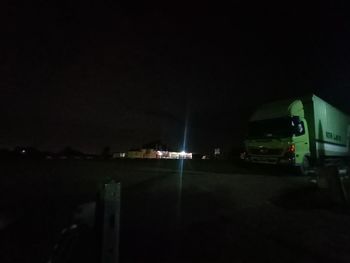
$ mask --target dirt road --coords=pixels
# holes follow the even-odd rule
[[[59,238],[60,229],[71,224],[73,215],[80,204],[93,202],[99,185],[109,179],[122,182],[121,241],[121,262],[350,262],[350,216],[347,211],[333,205],[304,177],[246,169],[234,167],[222,169],[221,163],[203,166],[193,163],[187,163],[182,173],[179,163],[139,162],[118,163],[108,162],[47,162],[39,164],[25,163],[21,165],[4,168],[1,179],[1,215],[11,214],[13,221],[1,229],[0,246],[0,262],[46,262],[52,253],[52,248]],[[77,256],[85,262],[93,262],[94,237],[89,229],[81,233],[72,259]]]

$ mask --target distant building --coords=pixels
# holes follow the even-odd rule
[[[152,149],[142,149],[143,157],[145,159],[155,159],[156,157],[156,151]]]
[[[126,153],[124,152],[115,152],[112,154],[112,158],[114,159],[125,158],[126,157]]]
[[[181,152],[168,152],[168,156],[166,156],[170,159],[192,159],[192,153],[188,153],[183,151]]]
[[[153,149],[141,149],[139,150],[132,150],[127,153],[126,157],[132,159],[192,159],[192,153],[188,153],[183,151],[181,152],[176,152],[164,151]]]
[[[143,158],[143,152],[140,150],[131,150],[130,152],[129,150],[126,156],[127,158],[134,159],[139,159]]]

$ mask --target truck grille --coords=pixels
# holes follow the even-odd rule
[[[256,155],[282,155],[283,150],[281,149],[276,149],[260,148],[250,148],[248,152],[251,154]]]

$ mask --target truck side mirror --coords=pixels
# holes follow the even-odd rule
[[[303,122],[301,121],[299,116],[293,116],[292,118],[292,122],[293,132],[295,136],[299,136],[304,134],[305,133],[304,126]]]
[[[292,118],[292,126],[298,126],[296,125],[300,124],[301,121],[299,116],[292,116],[291,120]]]

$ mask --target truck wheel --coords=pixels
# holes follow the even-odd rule
[[[301,175],[305,175],[305,176],[309,174],[310,172],[310,167],[311,169],[309,157],[308,156],[304,156],[303,159],[303,161],[300,167],[300,173]]]

